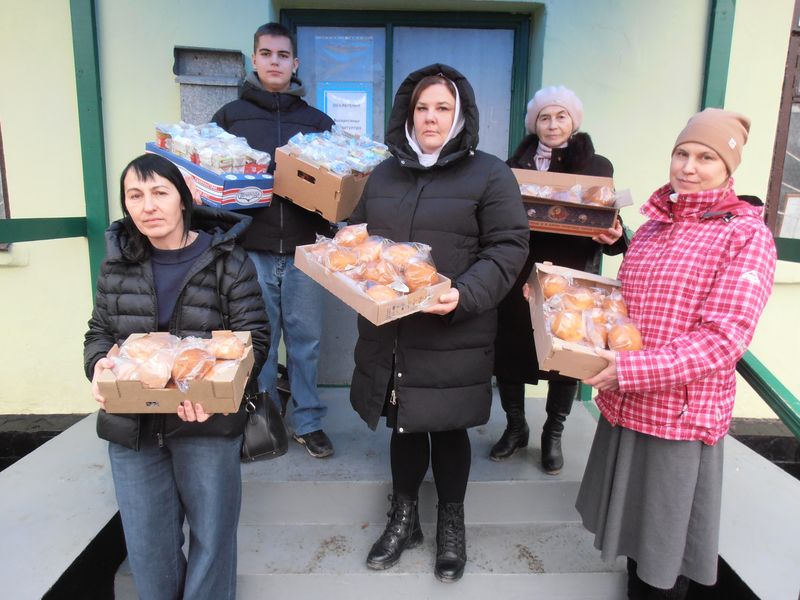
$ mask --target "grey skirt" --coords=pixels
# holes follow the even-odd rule
[[[585,527],[596,535],[594,544],[601,552],[604,560],[612,560],[618,556],[627,556],[637,561],[637,576],[650,585],[660,588],[672,588],[679,574],[705,585],[716,583],[723,459],[723,440],[711,447],[698,441],[673,441],[642,434],[620,426],[612,427],[607,420],[600,417],[576,504]]]

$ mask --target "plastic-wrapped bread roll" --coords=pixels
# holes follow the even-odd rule
[[[214,357],[203,348],[191,347],[181,351],[177,356],[172,367],[172,376],[180,391],[186,391],[189,381],[196,379],[201,379],[214,365],[215,361]]]
[[[562,301],[565,308],[578,311],[587,310],[594,307],[595,301],[594,295],[590,289],[582,286],[572,286],[565,291],[562,296]]]
[[[216,358],[232,360],[241,359],[244,354],[245,349],[245,345],[236,335],[231,332],[217,332],[206,344],[206,350]]]
[[[643,344],[641,334],[636,326],[631,322],[620,322],[609,329],[608,336],[608,345],[611,350],[618,351],[636,351],[643,349]]]
[[[383,302],[397,298],[400,295],[395,290],[385,285],[378,284],[367,287],[366,291],[367,295],[375,301],[378,302]]]
[[[384,247],[382,251],[382,258],[388,261],[397,268],[402,271],[410,259],[420,254],[419,250],[414,245],[406,243],[394,243]]]
[[[541,283],[543,294],[545,299],[548,299],[559,293],[563,292],[568,288],[570,284],[566,277],[559,274],[547,274],[542,278]]]
[[[410,291],[414,291],[418,289],[432,285],[438,282],[438,275],[434,266],[425,260],[421,260],[416,258],[411,258],[407,263],[405,268],[403,277]]]
[[[580,342],[585,338],[582,314],[580,312],[572,310],[556,311],[552,316],[551,327],[552,333],[557,337],[563,340],[573,342]]]
[[[346,246],[353,247],[366,241],[368,237],[367,227],[366,224],[359,224],[346,226],[339,230],[333,238],[335,243],[341,246]]]

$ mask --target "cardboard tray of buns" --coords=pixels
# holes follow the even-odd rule
[[[544,297],[541,281],[548,274],[559,274],[570,277],[576,284],[603,288],[609,291],[620,288],[620,282],[617,280],[577,270],[545,263],[536,263],[528,281],[531,292],[529,300],[531,319],[539,368],[544,371],[552,371],[578,379],[584,379],[594,376],[607,366],[607,361],[596,354],[591,346],[559,339],[551,334],[544,311]]]
[[[627,190],[616,192],[616,200],[613,206],[608,207],[523,195],[522,200],[528,217],[529,229],[533,231],[541,231],[571,235],[589,237],[603,233],[614,225],[620,209],[634,204],[632,198]],[[602,186],[614,189],[614,183],[612,178],[578,175],[526,169],[512,169],[519,185],[532,184],[550,187],[557,191],[567,190],[578,184],[585,188],[596,186]]]
[[[309,251],[312,245],[297,246],[295,257],[295,266],[375,325],[381,325],[417,312],[429,304],[433,304],[435,299],[451,287],[451,280],[439,274],[440,281],[434,285],[417,290],[394,299],[378,303],[359,290],[356,284],[344,274],[330,271],[313,259]]]
[[[119,381],[111,370],[104,370],[98,377],[99,391],[106,401],[105,411],[109,413],[176,413],[178,405],[186,400],[200,404],[207,413],[235,413],[239,408],[254,362],[251,334],[247,332],[233,332],[245,345],[245,352],[235,372],[222,376],[191,381],[186,392],[182,392],[176,387],[153,389],[144,387],[140,381]],[[119,348],[114,346],[108,356],[113,356],[119,353]],[[146,334],[131,334],[128,339],[134,339]]]

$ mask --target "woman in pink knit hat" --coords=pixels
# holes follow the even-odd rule
[[[628,557],[628,598],[686,598],[691,580],[707,586],[716,582],[724,437],[729,428],[735,395],[735,366],[750,342],[757,322],[772,290],[776,256],[773,239],[763,220],[763,205],[757,198],[735,195],[732,174],[738,166],[751,122],[743,115],[718,109],[707,109],[691,118],[677,139],[672,152],[668,183],[655,191],[640,211],[649,220],[635,233],[618,274],[630,316],[638,323],[644,344],[641,351],[617,352],[597,350],[608,362],[608,368],[584,382],[601,390],[596,401],[601,414],[576,505],[604,558]]]
[[[535,384],[541,379],[548,380],[546,408],[547,416],[541,436],[541,465],[548,474],[558,474],[563,466],[561,439],[564,423],[575,399],[578,386],[577,380],[549,372],[539,371],[528,304],[522,295],[522,288],[529,276],[535,262],[549,261],[557,265],[598,273],[602,254],[618,254],[624,251],[627,243],[620,223],[605,234],[592,238],[545,232],[530,232],[528,260],[514,287],[498,307],[498,334],[495,346],[495,374],[501,402],[507,418],[507,428],[490,453],[490,459],[502,461],[529,444],[529,429],[525,418],[524,387],[526,383]],[[590,135],[579,131],[583,117],[583,104],[575,93],[562,85],[540,89],[529,102],[525,122],[529,134],[506,163],[513,168],[608,177],[613,176],[613,167],[609,160],[595,152]]]

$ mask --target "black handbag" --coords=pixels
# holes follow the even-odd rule
[[[266,392],[248,392],[243,399],[247,416],[243,433],[243,442],[241,452],[241,461],[246,462],[275,458],[284,455],[288,450],[288,436],[280,413],[277,407]],[[221,294],[222,262],[217,259],[216,266],[216,284],[222,322],[225,329],[230,329],[229,324],[227,299]],[[254,379],[250,382],[255,387],[256,383]]]
[[[247,419],[245,426],[241,456],[242,462],[249,462],[274,458],[281,456],[288,451],[288,436],[278,408],[265,391],[245,396]]]

